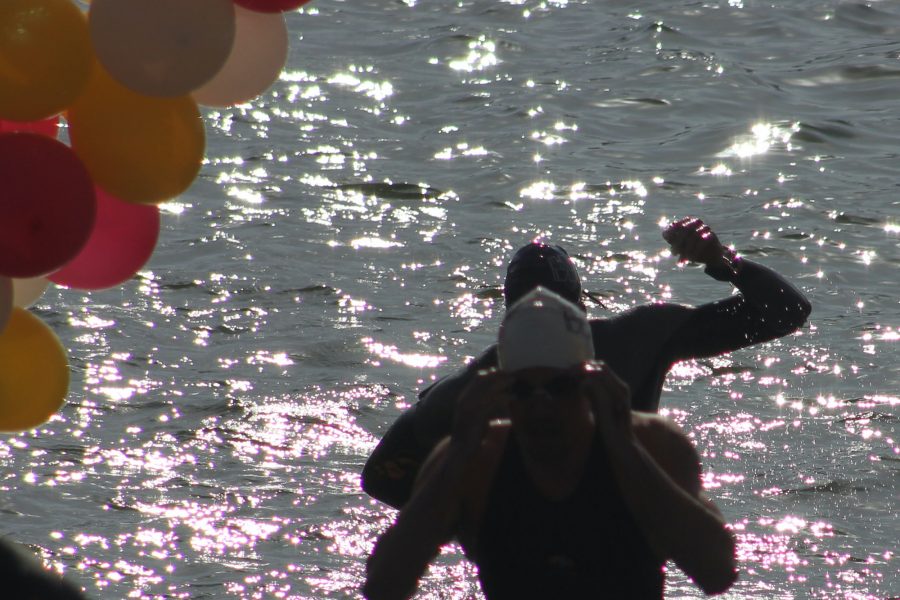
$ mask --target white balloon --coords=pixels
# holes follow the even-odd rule
[[[221,107],[242,103],[251,100],[262,93],[277,80],[286,62],[289,45],[287,27],[283,13],[261,13],[235,6],[236,28],[233,48],[223,68],[207,83],[192,93],[192,97],[199,103],[206,106]]]
[[[22,308],[27,308],[34,304],[44,293],[51,283],[46,277],[35,277],[33,278],[12,279],[12,285],[13,293],[12,295],[13,305]]]

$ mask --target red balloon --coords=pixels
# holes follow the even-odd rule
[[[87,243],[78,255],[59,270],[47,276],[50,281],[64,286],[89,290],[101,289],[115,286],[131,278],[149,259],[156,245],[160,228],[160,216],[158,206],[127,203],[112,196],[97,187],[97,212],[94,228]]]
[[[235,3],[245,8],[258,12],[266,12],[271,13],[278,12],[282,12],[295,9],[309,2],[311,0],[235,0]]]
[[[0,133],[0,275],[18,278],[36,277],[56,270],[75,256],[86,243],[95,219],[96,201],[93,183],[83,163],[68,146],[56,140],[31,133]]]
[[[0,134],[14,132],[28,132],[38,134],[47,137],[56,138],[58,134],[59,115],[46,119],[37,121],[21,122],[4,120],[0,119]]]

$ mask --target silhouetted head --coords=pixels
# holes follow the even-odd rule
[[[582,390],[584,378],[584,364],[594,358],[591,327],[584,310],[555,293],[539,286],[520,299],[506,311],[498,336],[498,368],[510,376],[508,409],[512,427],[524,453],[536,462],[553,462],[566,459],[578,440],[584,440],[593,428],[590,403]]]
[[[581,299],[582,290],[580,278],[572,260],[562,247],[533,241],[519,249],[514,255],[509,264],[504,284],[504,295],[507,309],[535,288],[541,286],[558,294],[563,298],[585,309]]]
[[[501,370],[512,373],[532,368],[546,368],[564,371],[578,366],[595,357],[590,324],[583,310],[560,295],[539,285],[509,307],[501,324],[498,336],[498,365]]]

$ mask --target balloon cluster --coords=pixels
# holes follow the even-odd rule
[[[0,0],[0,431],[26,430],[46,421],[61,405],[68,389],[68,364],[65,350],[52,330],[26,309],[39,298],[51,283],[91,291],[115,286],[131,278],[150,258],[160,233],[159,205],[185,192],[199,173],[205,150],[205,133],[199,105],[221,107],[247,102],[267,89],[278,77],[286,60],[289,41],[283,12],[297,8],[310,0],[91,0],[86,12],[72,0]],[[61,119],[68,123],[68,142],[57,139]]]

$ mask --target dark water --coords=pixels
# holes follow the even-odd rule
[[[320,0],[290,16],[292,55],[280,81],[251,105],[207,113],[208,161],[194,187],[166,208],[161,246],[138,278],[114,290],[89,294],[52,288],[35,308],[68,346],[74,379],[66,408],[45,427],[1,439],[3,533],[27,544],[97,598],[354,598],[372,541],[394,514],[358,489],[358,472],[376,440],[424,382],[449,371],[492,341],[500,317],[499,284],[510,250],[540,234],[570,248],[589,288],[614,312],[648,301],[705,302],[731,292],[695,268],[676,266],[658,233],[665,222],[687,214],[703,216],[738,251],[785,274],[808,294],[815,307],[809,325],[795,335],[720,358],[679,364],[667,381],[662,408],[691,434],[703,456],[707,489],[738,534],[741,578],[727,598],[864,599],[900,596],[900,463],[898,345],[900,82],[900,6],[892,2],[622,1],[601,2]],[[477,593],[470,566],[451,548],[425,578],[420,598],[465,598]],[[667,590],[672,598],[699,597],[697,589],[674,569]]]

